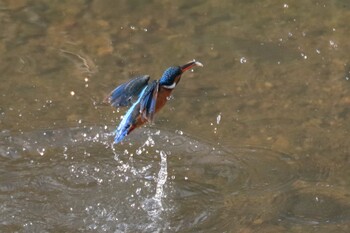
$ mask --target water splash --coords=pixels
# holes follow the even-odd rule
[[[165,185],[167,178],[168,173],[167,170],[167,155],[164,151],[160,151],[160,159],[161,157],[160,165],[160,169],[158,175],[157,182],[156,193],[154,197],[154,201],[155,199],[159,204],[159,205],[163,210],[162,203],[162,198],[164,194],[163,190],[163,186]]]
[[[164,151],[160,151],[160,169],[157,176],[156,181],[157,182],[155,195],[151,198],[145,200],[142,207],[146,211],[152,222],[148,228],[151,229],[157,229],[157,226],[163,224],[161,220],[162,220],[162,214],[164,210],[162,199],[165,197],[164,188],[164,186],[166,182],[168,174],[167,167],[167,155]]]

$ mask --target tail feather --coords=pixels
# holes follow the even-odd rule
[[[120,143],[128,134],[128,128],[130,127],[126,127],[122,130],[118,130],[118,128],[115,132],[115,134],[114,143],[116,144]]]
[[[135,108],[131,108],[124,117],[115,131],[115,134],[114,143],[117,144],[123,140],[129,133],[131,130],[133,123],[133,116],[132,112],[133,112]]]

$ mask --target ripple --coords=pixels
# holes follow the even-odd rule
[[[270,204],[271,193],[286,189],[298,178],[297,172],[297,164],[289,155],[269,150],[258,148],[236,148],[229,151],[223,150],[216,148],[215,150],[209,146],[210,150],[199,153],[193,153],[182,156],[180,160],[176,158],[172,158],[171,163],[172,170],[171,174],[174,179],[174,188],[175,192],[171,195],[176,201],[176,213],[174,222],[178,222],[173,227],[174,230],[184,230],[189,228],[198,231],[208,230],[213,231],[225,231],[225,229],[233,229],[237,223],[247,224],[262,221],[267,221],[272,217],[263,210],[271,207]],[[256,214],[260,210],[264,215]],[[185,215],[187,218],[180,218]]]
[[[342,188],[325,184],[319,183],[315,186],[306,182],[299,181],[294,184],[295,188],[289,192],[283,193],[276,197],[275,202],[280,208],[279,211],[279,218],[284,221],[299,224],[313,225],[328,224],[336,224],[342,222],[346,222],[350,221],[350,197],[347,191]]]
[[[177,135],[162,131],[156,134],[149,130],[145,135],[134,135],[130,140],[134,141],[136,146],[151,136],[155,143],[154,148],[170,148],[169,165],[169,171],[170,183],[172,188],[168,194],[174,202],[173,213],[170,219],[170,229],[174,231],[185,231],[189,229],[197,231],[207,230],[212,231],[225,231],[225,229],[234,229],[236,222],[246,223],[270,221],[274,214],[251,214],[260,209],[263,213],[266,208],[274,209],[270,206],[272,197],[271,193],[286,189],[290,186],[299,178],[298,174],[299,168],[298,163],[288,154],[262,148],[232,148],[228,149],[216,146],[190,137],[185,134]]]
[[[8,219],[9,223],[20,223],[34,209],[42,209],[41,213],[51,209],[53,214],[47,217],[40,217],[40,229],[46,229],[45,224],[55,223],[61,226],[70,226],[74,229],[93,231],[111,231],[132,232],[144,230],[150,232],[162,229],[166,231],[179,231],[211,229],[229,229],[238,220],[232,221],[232,216],[247,216],[247,202],[257,207],[256,199],[267,198],[259,208],[266,208],[271,198],[270,193],[283,190],[297,179],[298,167],[292,157],[286,154],[262,148],[223,148],[191,137],[182,133],[181,135],[163,130],[155,129],[139,130],[129,136],[122,145],[110,146],[111,139],[110,130],[105,126],[37,131],[16,135],[6,134],[2,147],[11,147],[16,153],[14,157],[2,155],[3,162],[17,164],[17,169],[25,179],[10,180],[0,188],[8,194],[18,193],[13,200],[4,200],[4,205],[10,205],[13,211],[10,215],[15,217]],[[44,156],[37,153],[37,148],[46,148]],[[262,216],[251,216],[252,221],[256,221]],[[25,159],[28,155],[33,162],[29,162]],[[21,211],[14,213],[14,208]],[[22,161],[18,165],[16,161]],[[264,219],[270,219],[267,215]]]

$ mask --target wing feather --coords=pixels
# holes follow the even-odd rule
[[[157,96],[158,96],[159,82],[157,81],[152,81],[154,82],[150,83],[145,91],[145,92],[141,98],[140,107],[140,113],[143,118],[150,122],[153,122],[156,108]]]
[[[140,95],[141,92],[148,84],[150,77],[149,75],[142,75],[144,76],[139,76],[117,87],[106,97],[105,101],[115,107],[122,107],[129,106],[132,104],[133,100],[134,97]]]

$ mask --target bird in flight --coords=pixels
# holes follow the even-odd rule
[[[139,76],[129,81],[118,86],[106,97],[105,102],[106,102],[117,108],[122,107],[131,106],[124,116],[118,127],[115,131],[114,143],[119,143],[136,128],[148,122],[152,123],[154,120],[154,116],[166,103],[172,92],[179,82],[183,73],[186,71],[191,69],[195,66],[204,66],[199,62],[194,60],[181,66],[173,66],[165,70],[162,76],[159,80],[154,80],[150,82],[150,76],[148,75]]]

